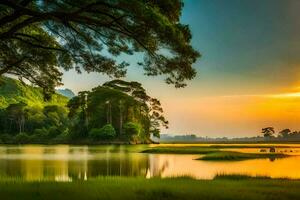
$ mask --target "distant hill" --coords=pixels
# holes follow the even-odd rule
[[[42,107],[46,105],[61,105],[63,106],[67,104],[68,100],[68,98],[60,94],[54,94],[51,101],[47,102],[44,101],[42,92],[41,88],[35,87],[25,84],[18,80],[11,78],[2,76],[1,78],[0,76],[0,108],[4,108],[8,106],[10,104],[22,102],[26,103],[29,106],[38,106]]]
[[[70,99],[74,97],[75,96],[76,96],[73,92],[72,90],[65,88],[67,89],[57,89],[56,91],[57,93],[62,95]]]

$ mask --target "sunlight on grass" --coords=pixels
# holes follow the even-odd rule
[[[207,154],[202,157],[201,157],[196,160],[218,161],[237,161],[251,159],[263,159],[267,158],[271,159],[284,158],[290,156],[288,155],[287,155],[279,153],[259,153],[261,154],[255,153],[246,153],[227,151],[223,151],[219,152],[216,152]]]
[[[44,199],[46,200],[51,199],[62,200],[74,199],[78,200],[85,199],[93,200],[100,199],[138,199],[151,200],[162,199],[166,200],[171,199],[200,199],[209,199],[213,200],[226,199],[242,199],[246,200],[253,199],[257,200],[266,199],[275,199],[279,200],[290,199],[299,199],[300,197],[298,190],[300,186],[300,181],[282,180],[275,180],[265,177],[252,178],[232,176],[223,177],[218,177],[211,181],[199,181],[188,178],[151,179],[119,177],[101,177],[88,181],[77,181],[68,183],[46,182],[23,182],[17,180],[13,182],[0,182],[0,193],[1,199],[9,199],[13,200],[17,199],[28,200]]]

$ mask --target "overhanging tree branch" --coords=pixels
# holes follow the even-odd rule
[[[17,67],[27,58],[25,57],[24,57],[20,59],[15,62],[10,64],[6,66],[0,70],[0,75],[2,75],[10,71],[12,68]]]
[[[44,49],[48,50],[63,51],[67,51],[65,50],[60,48],[50,47],[45,46],[38,44],[33,43],[27,40],[25,40],[21,38],[17,37],[13,37],[11,38],[16,39],[33,47]]]

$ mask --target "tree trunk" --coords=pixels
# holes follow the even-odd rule
[[[122,135],[123,119],[123,116],[121,106],[120,108],[120,127],[119,127],[120,129],[119,133],[120,131],[120,135]]]

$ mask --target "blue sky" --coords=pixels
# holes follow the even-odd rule
[[[259,134],[261,126],[273,125],[279,128],[286,126],[300,129],[297,125],[298,115],[287,113],[285,109],[292,109],[295,105],[284,101],[285,106],[280,107],[280,103],[265,110],[275,115],[281,115],[281,118],[274,118],[274,116],[256,117],[258,113],[265,113],[261,105],[268,101],[265,97],[271,95],[290,93],[295,91],[300,84],[300,22],[299,17],[300,1],[294,0],[186,0],[181,19],[182,23],[189,24],[193,35],[192,44],[203,56],[194,65],[198,73],[197,77],[188,83],[188,87],[184,89],[176,89],[164,83],[162,77],[145,77],[142,70],[135,65],[135,60],[140,59],[138,55],[131,57],[120,57],[132,63],[128,71],[127,80],[141,81],[151,95],[160,98],[170,122],[170,129],[162,132],[173,134],[183,134],[193,133],[203,136],[247,136]],[[87,90],[109,80],[106,76],[92,73],[78,75],[72,71],[64,74],[63,80],[65,87],[76,91]],[[257,113],[248,113],[249,106],[253,106]],[[232,116],[230,120],[225,116]]]

